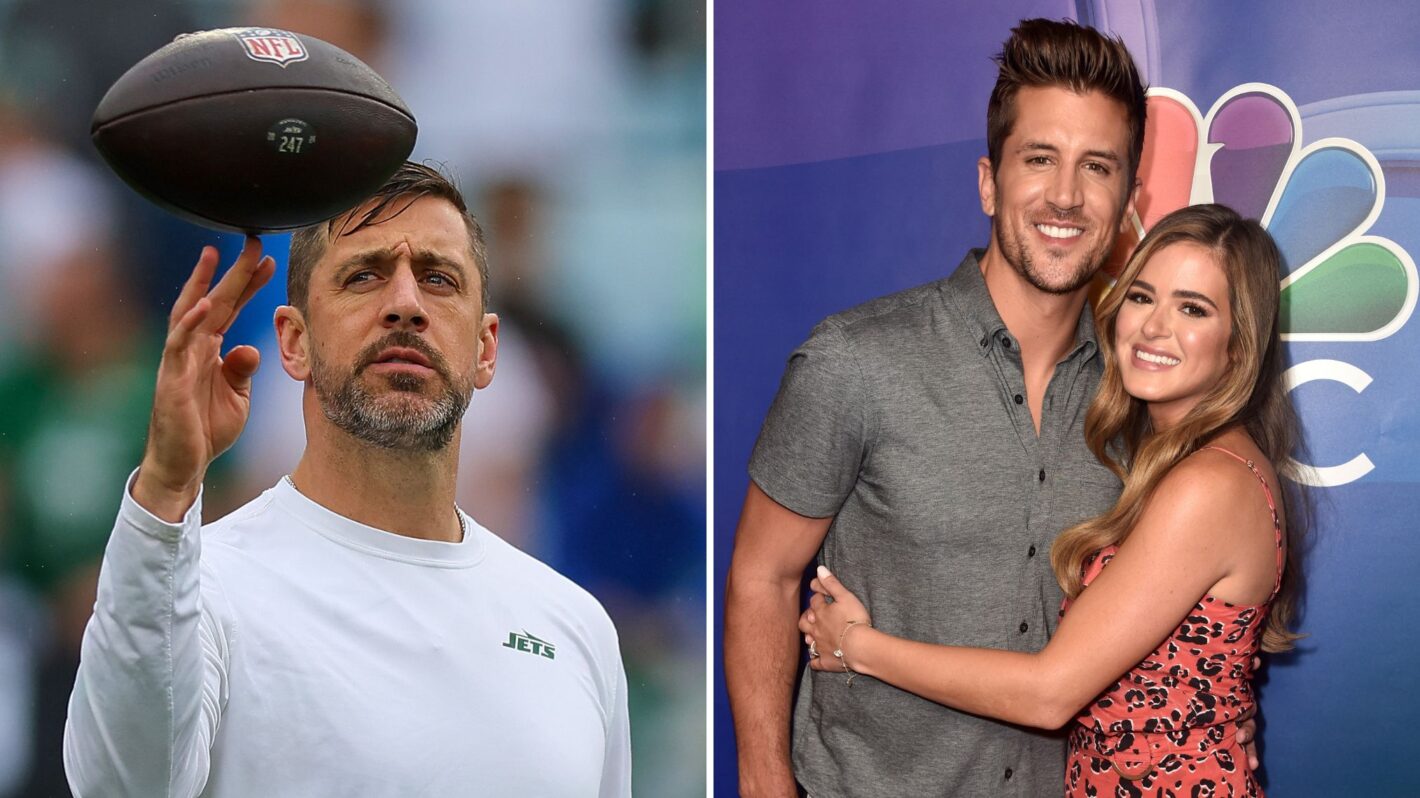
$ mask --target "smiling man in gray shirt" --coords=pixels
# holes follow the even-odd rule
[[[993,225],[988,247],[969,253],[952,276],[830,316],[793,355],[750,462],[751,484],[738,529],[726,595],[725,668],[738,744],[742,796],[795,796],[795,778],[815,798],[854,796],[1035,796],[1063,794],[1063,737],[963,714],[875,681],[805,670],[794,718],[791,772],[789,708],[801,652],[796,628],[803,570],[816,556],[871,607],[876,625],[888,632],[936,643],[1037,651],[1055,626],[1061,596],[1047,556],[1056,533],[1113,505],[1120,483],[1086,449],[1082,425],[1102,367],[1086,302],[1088,287],[1132,211],[1145,117],[1145,90],[1123,42],[1069,22],[1027,20],[1017,27],[999,55],[1000,71],[988,108],[988,155],[979,161],[979,198]]]

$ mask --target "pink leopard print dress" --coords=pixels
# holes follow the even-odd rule
[[[1068,798],[1146,796],[1168,798],[1198,798],[1202,796],[1262,796],[1261,790],[1236,739],[1236,719],[1256,704],[1252,689],[1252,660],[1258,651],[1267,610],[1280,585],[1284,554],[1282,531],[1271,489],[1254,463],[1220,447],[1208,447],[1227,453],[1247,465],[1260,480],[1272,515],[1277,541],[1277,578],[1269,601],[1261,605],[1235,605],[1204,595],[1176,630],[1152,653],[1079,713],[1070,734],[1065,793]],[[1084,583],[1088,585],[1112,559],[1116,547],[1107,547],[1087,561]]]

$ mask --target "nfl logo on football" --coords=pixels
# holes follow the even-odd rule
[[[287,64],[307,60],[308,54],[303,44],[295,34],[281,30],[254,28],[239,31],[234,34],[242,44],[247,56],[252,59],[276,64],[284,69]]]

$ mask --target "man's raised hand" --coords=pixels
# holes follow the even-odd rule
[[[259,352],[252,346],[236,346],[223,358],[221,352],[223,337],[243,307],[274,273],[274,260],[262,256],[260,239],[248,237],[237,260],[215,286],[211,286],[218,260],[216,248],[206,246],[170,313],[168,333],[158,373],[152,414],[144,457],[133,487],[133,498],[155,515],[176,524],[194,503],[209,464],[236,441],[249,416],[251,380],[259,365]]]

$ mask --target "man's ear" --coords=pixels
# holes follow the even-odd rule
[[[286,305],[276,308],[274,319],[275,330],[282,366],[288,375],[299,382],[305,382],[311,374],[310,357],[310,338],[303,312],[292,306]]]
[[[492,381],[496,367],[497,345],[497,337],[499,322],[497,315],[492,313],[485,313],[482,319],[478,339],[479,344],[474,374],[474,388],[479,389],[487,388]]]
[[[996,188],[994,180],[994,174],[989,157],[983,156],[978,161],[978,182],[979,196],[983,213],[989,217],[995,218],[996,210]]]
[[[1119,228],[1118,233],[1122,234],[1132,230],[1136,211],[1136,204],[1139,197],[1142,185],[1142,180],[1136,178],[1128,193]]]

